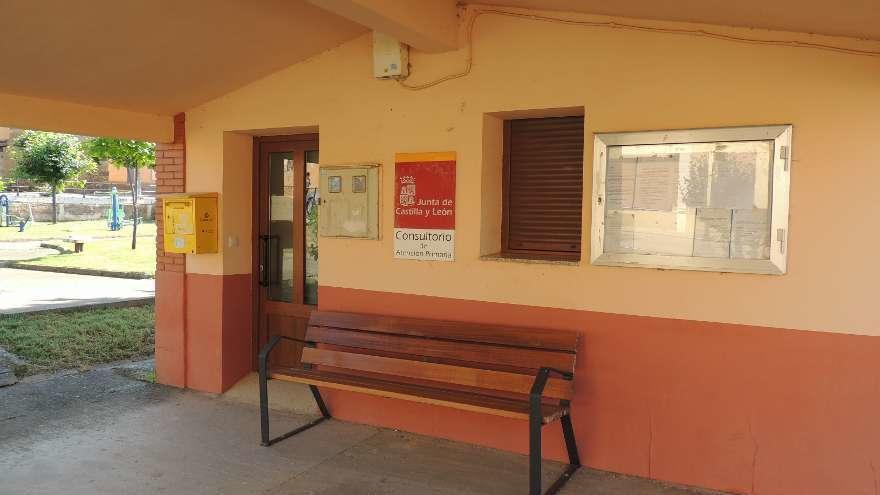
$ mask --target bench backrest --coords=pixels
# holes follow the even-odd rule
[[[316,347],[305,347],[302,352],[302,362],[335,371],[380,379],[391,377],[412,381],[447,385],[454,388],[492,390],[512,394],[528,394],[538,368],[547,367],[569,373],[574,372],[578,333],[544,329],[507,327],[456,322],[346,313],[315,311],[310,318],[305,340],[320,344]],[[543,396],[559,399],[570,399],[573,393],[573,382],[553,377],[548,382]]]

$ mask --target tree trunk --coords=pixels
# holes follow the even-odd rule
[[[136,250],[137,234],[137,229],[139,221],[138,203],[138,199],[140,187],[139,170],[137,167],[129,167],[128,172],[132,196],[133,214],[132,213],[133,225],[131,249]]]
[[[57,201],[56,203],[57,185],[53,184],[51,193],[52,201],[52,223],[55,224],[57,223]]]

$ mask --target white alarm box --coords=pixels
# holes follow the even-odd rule
[[[382,79],[395,78],[404,78],[408,76],[409,67],[408,56],[408,46],[400,42],[396,39],[392,37],[379,32],[373,31],[373,40],[374,76]]]

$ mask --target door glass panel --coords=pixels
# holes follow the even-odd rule
[[[288,302],[292,302],[294,273],[293,229],[294,196],[296,183],[295,181],[293,152],[271,152],[269,156],[269,238],[265,242],[269,242],[268,257],[265,268],[269,273],[268,296],[270,300]]]
[[[305,182],[306,193],[305,204],[305,233],[304,237],[305,269],[304,304],[317,305],[318,279],[318,223],[319,179],[318,150],[310,150],[305,152],[306,173]]]

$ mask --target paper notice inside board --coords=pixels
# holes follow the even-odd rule
[[[635,244],[634,214],[615,210],[606,210],[604,246],[604,251],[610,253],[634,253]]]
[[[749,209],[763,205],[757,205],[755,196],[756,190],[755,184],[758,159],[758,152],[717,152],[713,154],[714,160],[711,181],[710,208]],[[766,177],[763,184],[767,184]]]
[[[606,174],[606,208],[615,209],[629,209],[633,207],[636,175],[636,159],[624,159],[609,153],[609,159]],[[619,151],[615,155],[619,155]]]
[[[696,210],[695,227],[693,249],[693,257],[730,258],[732,210],[722,209],[701,208]]]
[[[691,256],[693,247],[693,227],[692,216],[687,211],[673,212],[651,211],[635,211],[634,216],[634,252],[641,254],[648,254],[682,256]]]
[[[731,257],[738,259],[770,259],[770,220],[769,209],[744,209],[733,211],[732,220],[731,249]]]
[[[671,211],[676,203],[678,195],[677,187],[678,177],[678,154],[673,156],[645,157],[640,157],[637,162],[635,186],[633,204],[633,209],[663,211]]]
[[[710,157],[708,152],[697,152],[693,153],[682,153],[680,160],[680,175],[679,179],[680,189],[681,203],[688,208],[704,208],[708,206],[709,182],[709,169]]]
[[[599,204],[604,207],[603,252],[632,255],[618,259],[640,259],[644,256],[659,256],[704,258],[717,260],[769,260],[772,240],[770,211],[772,200],[773,140],[608,146],[604,171],[604,196]]]

